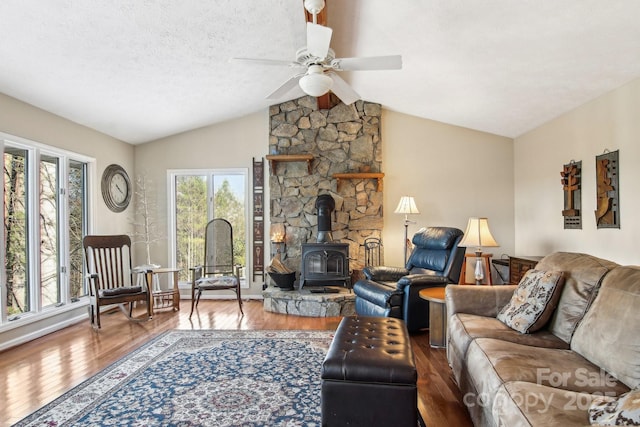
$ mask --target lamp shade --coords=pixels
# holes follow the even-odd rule
[[[301,78],[298,83],[301,89],[308,95],[316,97],[326,94],[333,86],[333,79],[329,76],[323,73],[323,68],[318,65],[311,65],[309,68],[308,73]]]
[[[408,214],[419,214],[419,211],[416,206],[414,198],[410,196],[402,196],[396,209],[393,213]]]
[[[495,247],[499,246],[492,235],[490,231],[487,218],[479,218],[473,217],[469,219],[468,224],[462,240],[460,241],[459,246],[472,247],[478,248],[485,247]]]

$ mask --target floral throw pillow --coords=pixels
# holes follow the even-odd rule
[[[527,271],[521,280],[510,301],[497,315],[497,319],[511,328],[522,333],[530,333],[540,329],[547,323],[556,307],[564,281],[564,277],[562,271],[544,271],[532,269]]]
[[[589,420],[592,425],[611,426],[636,426],[640,425],[640,389],[635,389],[618,397],[617,399],[611,400],[597,399],[590,405],[589,412]]]

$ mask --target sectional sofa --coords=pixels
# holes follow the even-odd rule
[[[633,411],[640,412],[640,393],[632,390],[640,387],[640,267],[626,266],[585,254],[558,252],[544,257],[534,269],[540,272],[562,272],[563,282],[548,321],[537,331],[522,334],[496,318],[504,306],[511,303],[517,285],[499,286],[469,286],[449,285],[445,291],[448,318],[447,357],[475,426],[585,426],[605,418],[623,420]]]

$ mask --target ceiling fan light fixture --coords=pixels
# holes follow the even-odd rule
[[[317,97],[324,95],[333,87],[333,79],[323,73],[322,67],[317,65],[311,65],[309,68],[309,72],[299,80],[299,85],[303,92],[310,96]]]

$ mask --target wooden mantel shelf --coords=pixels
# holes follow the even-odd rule
[[[377,190],[378,192],[382,191],[383,187],[383,181],[384,173],[378,172],[355,172],[353,173],[336,173],[331,176],[337,180],[338,189],[339,188],[341,179],[377,179]]]
[[[308,169],[308,173],[311,174],[312,168],[311,164],[314,156],[310,154],[292,154],[286,155],[266,155],[267,160],[269,160],[272,173],[276,174],[275,173],[275,167],[277,162],[300,162],[304,161],[307,162]]]

